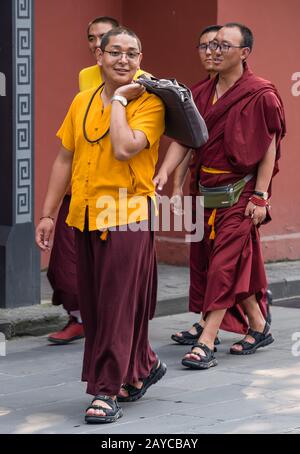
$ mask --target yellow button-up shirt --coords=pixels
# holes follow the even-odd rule
[[[131,129],[143,131],[147,138],[149,146],[127,161],[119,161],[114,156],[109,132],[97,144],[91,144],[84,138],[83,129],[83,122],[88,104],[95,89],[91,89],[80,93],[75,97],[65,118],[57,134],[65,148],[74,154],[72,169],[72,197],[68,216],[66,221],[68,225],[84,230],[86,209],[88,208],[89,230],[98,230],[148,219],[147,197],[153,198],[155,193],[154,189],[153,178],[158,157],[159,140],[164,131],[164,106],[161,100],[156,96],[146,92],[140,97],[129,102],[126,108],[127,121]],[[109,130],[111,105],[105,108],[98,92],[91,105],[86,123],[86,130],[89,140],[96,140]]]

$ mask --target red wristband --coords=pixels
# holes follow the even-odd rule
[[[255,205],[261,207],[266,207],[266,209],[269,205],[269,204],[268,200],[265,200],[261,198],[254,196],[252,196],[248,199]]]

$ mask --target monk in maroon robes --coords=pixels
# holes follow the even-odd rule
[[[62,305],[69,315],[69,320],[65,327],[61,330],[48,335],[48,340],[53,343],[61,345],[69,343],[84,337],[84,331],[79,309],[76,266],[74,230],[66,224],[66,220],[69,210],[71,195],[66,194],[60,207],[57,218],[55,232],[48,269],[47,276],[53,290],[52,301],[53,305]]]
[[[199,191],[195,183],[195,167],[197,160],[197,154],[194,150],[189,150],[184,159],[174,172],[172,197],[173,203],[173,211],[179,210],[182,205],[183,195],[183,186],[189,170],[190,174],[189,193],[193,198],[193,205],[195,196],[199,195]],[[207,72],[208,76],[193,86],[192,91],[198,90],[201,85],[214,78],[217,74],[214,69],[211,50],[209,48],[209,42],[213,40],[220,29],[222,25],[211,25],[202,30],[199,37],[199,43],[197,47],[199,53],[199,57],[202,65]],[[201,242],[192,242],[190,245],[190,282],[189,301],[190,311],[197,313],[202,312],[202,302],[199,298],[199,287],[202,281],[201,274],[199,267],[199,257],[201,253]],[[193,345],[201,333],[205,323],[202,317],[199,323],[194,323],[189,331],[183,331],[172,334],[171,338],[179,344],[186,345]],[[220,343],[218,337],[215,342],[216,344]],[[195,215],[195,209],[192,214]]]
[[[261,224],[270,221],[268,202],[271,195],[271,186],[272,178],[278,171],[278,160],[280,156],[280,143],[285,133],[285,122],[282,102],[276,88],[270,82],[255,76],[248,68],[246,61],[252,49],[253,41],[252,31],[240,24],[231,23],[225,25],[217,34],[211,45],[215,68],[219,75],[213,80],[203,84],[193,93],[196,103],[207,124],[209,135],[209,141],[197,151],[197,183],[202,191],[236,183],[246,177],[247,181],[239,198],[234,205],[224,208],[204,208],[204,236],[199,245],[201,249],[201,273],[202,277],[199,293],[202,303],[205,325],[197,343],[183,359],[182,364],[188,368],[203,369],[218,365],[213,351],[215,338],[219,328],[242,333],[246,333],[246,337],[231,348],[231,354],[249,354],[273,342],[270,326],[266,321],[266,307],[263,303],[262,297],[267,285],[258,229]],[[162,188],[173,169],[183,158],[187,149],[176,144],[177,155],[170,149],[155,180],[158,187]]]

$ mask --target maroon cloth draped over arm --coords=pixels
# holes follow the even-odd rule
[[[193,94],[197,107],[205,120],[209,131],[209,139],[207,143],[197,150],[198,158],[196,167],[199,174],[200,165],[219,168],[225,165],[224,159],[225,155],[227,167],[223,170],[228,170],[238,178],[252,172],[256,172],[257,166],[264,156],[268,149],[274,134],[276,135],[276,163],[273,175],[278,172],[278,160],[280,156],[280,142],[286,132],[284,112],[281,98],[275,86],[270,82],[254,75],[245,63],[244,74],[213,106],[212,101],[218,79],[210,80],[194,88]],[[222,153],[217,152],[222,148]]]

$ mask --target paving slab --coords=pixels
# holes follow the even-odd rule
[[[207,371],[194,371],[181,367],[181,358],[189,348],[171,343],[170,336],[174,331],[187,327],[194,321],[194,314],[187,313],[155,318],[150,325],[151,344],[162,360],[167,363],[168,371],[165,377],[148,391],[145,397],[138,402],[122,404],[125,416],[114,424],[90,426],[84,423],[84,410],[89,404],[91,397],[85,393],[85,384],[80,381],[83,344],[82,340],[66,346],[48,346],[46,336],[32,337],[16,337],[7,342],[7,356],[0,358],[0,434],[160,434],[245,433],[300,433],[300,391],[299,387],[300,371],[300,358],[292,354],[292,335],[299,326],[299,309],[274,307],[272,328],[277,342],[249,357],[234,357],[228,353],[229,345],[240,337],[232,333],[220,332],[221,344],[216,355],[219,362],[218,366]]]

